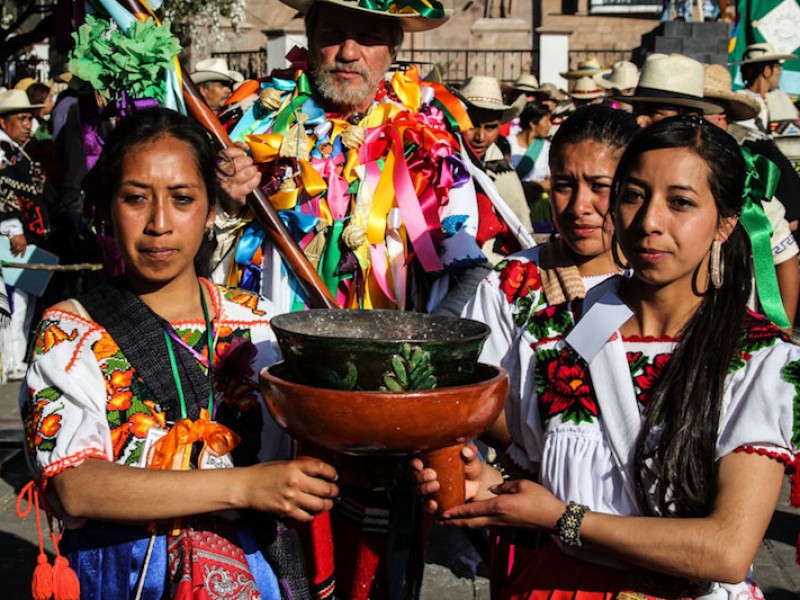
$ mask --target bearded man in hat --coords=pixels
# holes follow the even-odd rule
[[[460,132],[473,127],[466,110],[456,96],[439,83],[421,80],[415,68],[386,75],[396,57],[405,32],[427,30],[442,25],[449,18],[439,3],[398,1],[379,6],[365,0],[283,0],[304,13],[309,52],[290,52],[291,68],[275,72],[255,87],[258,95],[239,105],[229,103],[223,122],[234,141],[245,142],[252,157],[238,147],[221,152],[220,179],[225,195],[215,221],[216,248],[214,278],[262,292],[283,311],[305,309],[306,300],[257,224],[253,223],[245,206],[245,195],[260,185],[283,217],[303,250],[341,307],[433,311],[449,293],[454,276],[487,260],[476,239],[480,217],[471,166],[461,157]],[[390,497],[392,478],[372,474],[385,465],[367,461],[355,468],[362,482],[347,481],[336,514],[332,516],[338,594],[351,598],[378,598],[401,593],[404,575],[395,568],[391,539],[408,549],[413,528],[396,529],[409,520],[397,514],[412,511],[409,487],[398,486]],[[312,564],[308,567],[315,588],[323,591],[334,574]],[[526,241],[522,248],[533,243],[522,227],[513,233]],[[331,554],[320,541],[317,556]],[[390,525],[398,535],[386,533]],[[344,481],[348,470],[339,469]]]
[[[25,253],[28,243],[40,243],[44,241],[49,230],[45,199],[46,181],[42,167],[25,151],[25,146],[31,138],[34,114],[43,104],[31,105],[25,90],[14,89],[0,92],[0,235],[9,238],[11,254],[21,256]],[[12,288],[14,310],[11,316],[11,345],[2,356],[3,368],[9,379],[18,380],[23,379],[27,366],[25,362],[28,337],[36,299],[19,288]],[[0,297],[0,313],[4,299]]]
[[[261,84],[258,101],[237,111],[242,117],[226,123],[233,140],[247,142],[254,161],[239,149],[224,150],[220,167],[222,188],[227,193],[216,223],[215,277],[259,290],[287,311],[300,306],[306,301],[286,279],[285,269],[268,245],[247,257],[240,242],[231,250],[231,231],[250,248],[260,248],[264,233],[242,223],[246,194],[260,185],[278,209],[313,217],[290,216],[298,241],[341,306],[432,310],[448,294],[450,272],[486,261],[475,238],[480,225],[475,190],[460,154],[459,131],[472,128],[466,109],[443,85],[421,80],[415,69],[395,73],[388,82],[385,74],[395,59],[405,31],[421,31],[442,25],[449,17],[436,1],[424,6],[424,15],[404,3],[382,9],[343,0],[284,0],[305,12],[309,54],[293,52],[291,69],[275,73]],[[230,114],[238,113],[232,104]]]
[[[219,112],[232,94],[232,88],[235,83],[240,83],[245,79],[241,73],[229,69],[226,61],[221,58],[211,58],[198,61],[195,71],[190,74],[191,80],[195,83],[201,96],[212,111]]]

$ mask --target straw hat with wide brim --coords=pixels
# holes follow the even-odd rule
[[[760,108],[756,100],[743,94],[739,94],[732,91],[732,78],[727,68],[717,64],[704,64],[704,97],[723,104],[719,113],[724,111],[728,118],[733,121],[747,120],[755,117],[759,113]]]
[[[534,74],[522,74],[513,84],[513,89],[525,92],[534,93],[540,91],[539,83]]]
[[[210,58],[197,62],[195,69],[190,75],[191,80],[196,84],[214,81],[225,81],[233,83],[243,82],[244,77],[241,73],[229,69],[226,61],[222,58]]]
[[[612,70],[607,73],[599,73],[594,75],[594,81],[603,88],[620,91],[637,87],[639,79],[639,71],[635,64],[629,61],[618,61],[612,66]]]
[[[720,112],[720,104],[704,99],[703,88],[704,77],[702,64],[694,59],[680,55],[656,54],[649,55],[643,64],[639,81],[633,96],[614,96],[615,100],[631,104],[649,104],[693,108],[701,111],[706,114],[715,114]]]
[[[4,115],[10,113],[28,111],[35,109],[44,107],[44,104],[31,104],[25,91],[20,89],[13,89],[0,92],[0,115]]]
[[[596,81],[591,77],[582,77],[577,80],[570,94],[571,98],[578,100],[589,100],[601,98],[606,95],[606,90],[598,85]]]
[[[567,79],[575,79],[586,76],[591,77],[599,73],[604,73],[610,71],[609,68],[601,66],[597,59],[594,56],[590,56],[580,61],[575,69],[560,73],[561,76]]]
[[[738,64],[738,65],[762,62],[782,62],[785,60],[795,60],[799,56],[792,54],[783,54],[777,52],[772,44],[764,42],[752,44],[747,46],[744,54],[742,60],[734,63],[729,63],[732,65]]]
[[[527,100],[524,94],[520,96],[510,105],[504,103],[499,82],[493,77],[476,75],[469,78],[456,93],[468,106],[497,112],[499,120],[503,123],[508,122],[519,116],[525,106]]]
[[[418,10],[415,5],[406,0],[390,1],[378,8],[375,3],[365,0],[281,0],[281,2],[303,13],[307,13],[315,2],[323,2],[350,9],[398,19],[404,31],[412,32],[429,30],[437,28],[449,20],[451,14],[451,10],[445,10],[437,0],[429,0],[418,5],[425,9],[424,14]]]

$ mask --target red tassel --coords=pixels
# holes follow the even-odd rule
[[[68,559],[60,555],[55,557],[53,573],[54,600],[80,600],[80,584],[76,572],[70,567]]]
[[[34,571],[31,587],[31,591],[33,600],[50,600],[54,593],[54,585],[53,568],[49,561],[45,553],[40,553],[37,558],[37,565]]]

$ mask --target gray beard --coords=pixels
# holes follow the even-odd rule
[[[313,66],[311,71],[316,88],[321,97],[341,109],[357,110],[372,101],[380,84],[384,79],[384,73],[392,64],[388,60],[383,71],[371,79],[366,68],[359,66],[338,62],[326,67]],[[351,82],[337,83],[332,71],[344,68],[361,73],[362,79],[361,83]]]

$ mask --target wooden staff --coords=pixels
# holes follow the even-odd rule
[[[260,188],[256,188],[248,197],[248,203],[258,221],[271,238],[281,256],[291,269],[309,298],[311,306],[318,308],[339,308],[327,286],[297,244],[292,235],[266,196]],[[196,87],[188,76],[186,69],[179,63],[183,77],[181,77],[183,96],[188,112],[210,133],[220,147],[229,148],[235,146],[216,116],[206,104]],[[139,20],[146,20],[150,15],[145,7],[137,0],[122,0],[121,4]]]

